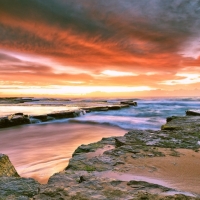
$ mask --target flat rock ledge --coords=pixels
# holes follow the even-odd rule
[[[183,156],[180,150],[188,150],[194,152],[196,156],[199,155],[200,141],[200,125],[199,127],[200,116],[188,116],[182,117],[174,116],[167,119],[167,123],[163,125],[161,130],[156,131],[152,130],[134,130],[130,131],[121,137],[116,137],[104,138],[100,141],[86,145],[81,145],[76,149],[65,170],[55,174],[50,178],[47,184],[43,185],[32,179],[17,177],[9,177],[4,176],[0,178],[0,199],[13,199],[20,200],[31,199],[38,200],[42,199],[47,200],[98,200],[200,200],[200,192],[198,189],[199,185],[193,185],[197,188],[196,192],[184,191],[173,188],[162,182],[154,180],[138,180],[137,176],[134,176],[134,172],[138,170],[140,164],[144,159],[148,159],[148,163],[145,167],[151,174],[160,170],[156,167],[149,164],[155,160],[164,160],[168,158],[177,158]]]
[[[14,126],[24,125],[27,124],[31,124],[49,121],[54,120],[69,118],[74,118],[83,115],[90,112],[99,111],[118,110],[129,107],[131,105],[135,106],[138,104],[135,102],[128,102],[124,104],[120,104],[112,105],[107,104],[99,106],[100,105],[96,106],[85,107],[75,110],[65,110],[57,112],[49,113],[50,114],[36,115],[26,115],[22,113],[17,113],[4,117],[0,117],[0,129],[2,128],[6,128]]]

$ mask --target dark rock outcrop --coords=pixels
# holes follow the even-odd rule
[[[57,119],[70,118],[79,117],[77,116],[84,115],[85,113],[85,111],[81,109],[80,110],[68,111],[64,111],[56,112],[44,115],[34,115],[29,117],[28,115],[24,115],[23,113],[17,113],[10,115],[6,117],[1,117],[0,120],[0,128],[4,128],[21,125],[33,123],[43,122]]]
[[[122,101],[119,103],[123,104],[132,105],[133,106],[137,106],[137,102],[131,101]]]
[[[197,111],[187,110],[186,113],[187,116],[200,116],[200,111]]]
[[[72,118],[76,116],[75,115],[73,111],[65,111],[67,112],[63,111],[61,112],[57,112],[49,114],[47,115],[56,119],[68,118]]]
[[[14,126],[26,124],[29,124],[30,122],[29,116],[27,115],[22,114],[24,113],[14,113],[16,114],[8,115],[10,116],[0,118],[0,128],[4,128]]]
[[[82,108],[87,111],[86,112],[98,111],[102,111],[115,110],[120,110],[120,109],[129,107],[129,105],[127,104],[123,104],[125,105],[108,105],[96,106],[86,107]]]
[[[48,121],[48,116],[46,115],[36,115],[32,116],[32,118],[37,119],[43,122]]]
[[[85,114],[85,111],[80,109],[81,110],[69,111],[64,111],[56,112],[48,114],[47,115],[47,116],[52,117],[56,119],[68,118],[72,118],[80,116],[81,114]]]

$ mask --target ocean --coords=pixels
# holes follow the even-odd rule
[[[186,110],[195,110],[200,108],[200,98],[194,97],[195,98],[189,97],[191,98],[147,98],[129,99],[137,102],[139,106],[131,106],[128,108],[118,110],[100,111],[91,112],[73,119],[64,119],[51,121],[46,123],[68,123],[72,122],[88,124],[104,124],[112,126],[116,126],[126,130],[137,129],[160,129],[161,125],[165,123],[167,117],[175,115],[181,116],[184,115]],[[118,104],[123,101],[128,99],[100,99],[96,98],[90,99],[73,99],[69,100],[61,99],[33,98],[32,97],[33,101],[29,101],[22,103],[18,103],[12,102],[6,103],[6,101],[2,102],[2,104],[0,99],[0,117],[4,116],[18,112],[22,112],[25,114],[33,115],[42,114],[47,114],[56,111],[69,110],[73,110],[86,107],[93,106],[100,106]]]
[[[162,124],[165,124],[167,116],[184,116],[186,110],[199,110],[200,106],[200,98],[196,97],[185,97],[183,98],[141,98],[123,99],[119,98],[107,99],[97,98],[89,99],[83,98],[69,99],[38,98],[0,99],[0,117],[19,112],[30,115],[46,114],[57,111],[70,110],[93,106],[100,106],[118,104],[122,101],[127,100],[132,100],[137,102],[139,106],[132,106],[118,110],[98,111],[90,112],[75,118],[53,120],[46,122],[39,122],[36,124],[32,124],[0,129],[0,153],[7,154],[20,175],[24,177],[33,177],[42,183],[46,183],[49,177],[53,174],[62,170],[66,167],[71,156],[75,149],[80,145],[98,141],[103,137],[118,136],[123,135],[132,129],[150,129],[159,130]]]

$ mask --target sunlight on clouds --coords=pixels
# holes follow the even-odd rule
[[[181,73],[177,73],[176,76],[179,77],[183,77],[183,79],[173,80],[169,80],[161,82],[160,84],[171,85],[176,85],[181,84],[185,85],[189,84],[198,83],[200,82],[200,75],[198,74],[191,74]]]
[[[183,50],[179,52],[181,54],[186,57],[189,57],[197,59],[200,55],[200,50],[199,46],[200,42],[200,35],[199,35],[195,37],[194,37],[187,41],[185,43],[183,47]]]
[[[69,73],[70,74],[89,73],[90,71],[77,68],[73,66],[65,65],[63,65],[48,57],[41,56],[32,54],[22,53],[17,52],[13,51],[3,50],[0,49],[0,53],[2,53],[13,57],[14,58],[19,59],[19,61],[10,61],[6,63],[3,63],[3,65],[7,64],[9,68],[9,66],[11,63],[20,64],[20,66],[27,66],[28,62],[29,64],[31,63],[38,64],[42,66],[46,66],[50,67],[55,74]],[[2,65],[1,61],[0,64],[1,65]],[[21,61],[20,63],[18,62]]]
[[[9,89],[9,93],[12,94],[21,93],[19,94],[28,95],[32,94],[43,95],[82,95],[94,92],[104,92],[108,93],[119,92],[128,92],[147,91],[153,90],[155,89],[148,86],[129,87],[125,87],[121,86],[120,87],[116,86],[73,86],[54,86],[48,87],[50,86],[42,87],[35,87],[37,86],[30,87],[18,86],[14,89]]]
[[[67,66],[61,65],[55,62],[52,61],[47,65],[52,67],[55,74],[60,74],[65,73],[72,74],[87,73],[87,74],[91,72],[87,70],[83,70],[72,66]]]
[[[21,53],[14,51],[2,50],[1,48],[0,53],[5,53],[5,54],[13,57],[25,62],[41,63],[45,63],[45,64],[50,62],[51,60],[52,59],[41,56],[32,54],[25,53]]]
[[[86,82],[81,81],[66,81],[67,83],[76,84],[82,84]]]
[[[110,70],[103,70],[105,71],[101,72],[101,74],[109,76],[137,76],[137,74],[130,72],[125,72]]]
[[[98,91],[101,92],[110,92],[108,93],[117,92],[133,92],[140,91],[151,90],[153,89],[147,86],[132,87],[114,86],[86,86],[88,87],[82,86],[83,87],[63,86],[65,87],[60,87],[56,89],[59,92],[63,92],[63,90],[66,94],[67,92],[71,93],[84,94]]]
[[[159,74],[156,72],[149,72],[145,73],[145,75],[149,76]]]

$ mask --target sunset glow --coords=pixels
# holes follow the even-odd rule
[[[142,95],[152,95],[161,96],[165,93],[174,96],[184,89],[180,95],[200,95],[200,89],[200,42],[200,1],[195,1],[191,3],[185,0],[177,1],[172,0],[166,1],[160,0],[150,1],[147,5],[145,0],[133,0],[121,1],[111,0],[107,1],[75,0],[48,0],[43,1],[37,0],[32,1],[20,0],[0,1],[0,96],[23,96],[32,95],[36,96],[47,95],[53,96],[96,95],[102,96],[117,93],[129,96]]]
[[[138,75],[131,72],[122,72],[110,70],[105,70],[101,73],[108,76],[117,76],[115,77],[122,76],[136,76]]]
[[[97,92],[104,93],[108,93],[106,94],[113,93],[125,93],[142,91],[146,91],[155,90],[154,88],[151,88],[147,86],[132,87],[116,86],[52,86],[40,87],[30,86],[26,87],[22,86],[16,86],[18,87],[9,88],[10,93],[15,95],[22,94],[27,95],[25,96],[38,95],[42,96],[43,94],[50,95],[58,95],[58,97],[61,93],[64,96],[73,95],[71,96],[83,95],[83,96],[89,93]],[[4,86],[4,89],[6,89],[9,87]]]

